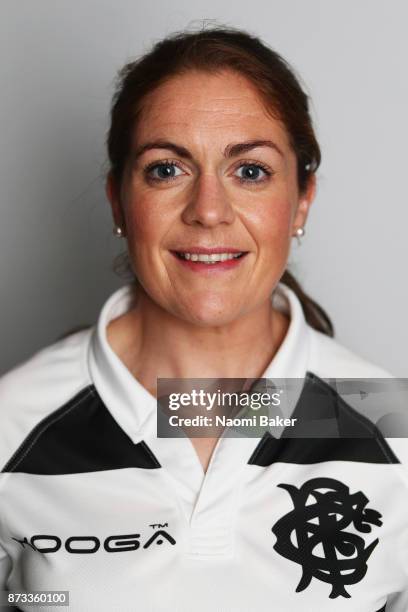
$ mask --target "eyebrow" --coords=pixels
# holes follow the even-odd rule
[[[172,151],[181,157],[191,160],[193,159],[191,152],[186,148],[173,142],[159,139],[154,141],[144,143],[138,147],[136,149],[132,156],[134,162],[146,151],[154,149],[167,149]],[[279,153],[283,158],[283,151],[271,140],[251,140],[246,142],[231,144],[227,145],[223,153],[225,158],[231,158],[259,147],[268,147],[273,149]]]

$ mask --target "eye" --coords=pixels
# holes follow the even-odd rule
[[[149,164],[144,168],[144,173],[148,180],[153,181],[165,182],[177,178],[182,172],[180,167],[175,161],[165,161],[161,162],[157,162]],[[180,174],[176,174],[176,169],[180,170]]]
[[[238,169],[239,172],[243,168],[243,175],[238,176],[240,182],[245,183],[260,183],[268,180],[268,177],[272,175],[272,171],[263,164],[259,162],[248,162],[242,163],[242,161]]]
[[[167,182],[175,179],[183,173],[182,169],[178,162],[171,160],[163,160],[163,161],[151,163],[144,167],[143,171],[146,179],[151,182]],[[267,181],[269,177],[273,175],[273,171],[261,162],[249,161],[241,162],[237,170],[239,171],[243,170],[243,175],[237,177],[241,183],[261,183]]]

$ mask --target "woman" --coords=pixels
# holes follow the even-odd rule
[[[69,590],[71,610],[216,611],[300,610],[401,611],[408,609],[408,493],[402,460],[370,422],[345,402],[324,379],[387,377],[387,373],[335,342],[330,318],[303,290],[286,268],[292,237],[302,237],[315,191],[320,154],[308,110],[308,99],[287,63],[257,38],[237,29],[214,27],[201,32],[176,34],[158,42],[150,52],[121,70],[107,140],[110,165],[106,186],[118,237],[125,237],[135,281],[111,295],[103,307],[96,325],[49,346],[3,377],[1,384],[1,585],[11,592]],[[157,379],[196,379],[231,380],[234,388],[243,390],[239,379],[300,379],[301,388],[284,407],[299,425],[294,434],[229,437],[157,436],[156,387]],[[15,600],[16,609],[29,610],[28,603]]]

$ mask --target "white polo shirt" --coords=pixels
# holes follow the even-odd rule
[[[189,437],[158,438],[156,399],[135,379],[106,342],[106,324],[131,308],[131,286],[120,288],[104,304],[96,326],[74,334],[42,350],[0,379],[0,588],[15,592],[69,590],[70,611],[215,612],[252,612],[279,611],[406,612],[408,608],[408,446],[406,438],[384,438],[370,421],[342,398],[328,381],[335,378],[383,378],[391,375],[306,324],[300,302],[292,290],[280,283],[273,296],[275,306],[289,315],[290,323],[285,339],[261,378],[304,378],[301,392],[284,409],[313,427],[316,421],[334,423],[340,433],[352,426],[357,433],[353,437],[281,438],[266,433],[257,437],[220,437],[205,474]],[[34,607],[19,602],[18,610],[54,610],[53,606]]]

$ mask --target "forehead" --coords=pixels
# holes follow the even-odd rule
[[[285,126],[267,112],[263,100],[253,84],[241,74],[228,70],[212,74],[192,70],[184,74],[172,77],[147,96],[144,101],[141,116],[134,136],[139,143],[148,138],[178,136],[203,138],[207,137],[211,142],[222,142],[237,138],[272,138],[284,148],[289,148],[289,139]]]

